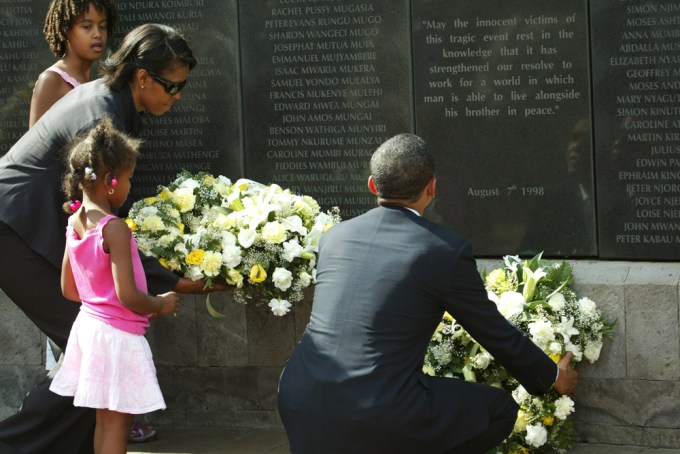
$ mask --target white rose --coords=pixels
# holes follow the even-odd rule
[[[594,318],[598,316],[598,311],[595,302],[586,297],[584,297],[580,299],[579,298],[578,302],[580,310],[586,317],[590,318]]]
[[[291,305],[288,301],[284,299],[282,300],[273,298],[275,299],[271,299],[268,305],[272,311],[273,314],[277,316],[282,316],[290,311]]]
[[[202,279],[204,276],[199,266],[190,266],[187,270],[185,276],[194,281]]]
[[[486,369],[494,358],[487,352],[481,352],[475,356],[472,360],[473,366],[478,369]]]
[[[523,295],[517,292],[513,291],[508,291],[501,294],[498,305],[498,310],[505,318],[509,318],[522,312],[524,308],[525,302]]]
[[[286,291],[291,286],[292,282],[292,273],[288,270],[284,268],[276,268],[272,275],[272,280],[276,288],[281,289],[279,290]]]
[[[547,430],[541,425],[528,425],[526,429],[527,429],[526,442],[530,445],[535,447],[539,447],[545,444],[547,440]]]

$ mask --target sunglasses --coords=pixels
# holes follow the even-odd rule
[[[170,81],[164,78],[159,75],[147,70],[152,79],[161,85],[162,85],[165,91],[168,95],[173,96],[180,92],[186,84],[186,80],[180,82],[176,82]]]

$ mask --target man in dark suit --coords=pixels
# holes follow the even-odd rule
[[[426,348],[446,310],[533,394],[545,393],[553,387],[562,394],[572,394],[577,384],[577,374],[569,365],[570,353],[557,365],[497,311],[495,304],[489,301],[467,240],[421,217],[435,195],[436,184],[433,159],[422,138],[404,133],[385,142],[372,156],[369,188],[378,198],[378,207],[363,215],[336,225],[321,237],[312,316],[302,338],[282,374],[279,387],[279,410],[294,454],[315,453],[481,453],[500,443],[512,430],[519,409],[508,392],[486,385],[424,375],[421,371]]]

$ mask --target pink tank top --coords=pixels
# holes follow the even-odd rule
[[[74,88],[80,85],[80,83],[68,73],[55,66],[50,66],[52,67],[47,68],[47,71],[51,71],[56,73],[61,76],[62,79],[69,84]]]
[[[72,227],[72,217],[68,223],[66,237],[68,254],[76,285],[82,302],[81,310],[114,327],[130,333],[142,335],[149,325],[148,315],[135,312],[122,305],[116,293],[109,254],[104,251],[102,231],[107,222],[117,217],[113,215],[108,215],[99,220],[98,227],[88,230],[81,239]],[[147,293],[147,286],[143,268],[134,237],[130,234],[130,244],[135,282],[138,289],[143,292]]]

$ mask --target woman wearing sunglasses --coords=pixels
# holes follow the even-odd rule
[[[138,136],[142,127],[141,113],[146,112],[156,116],[165,115],[180,98],[190,70],[196,65],[196,61],[183,36],[170,27],[156,24],[145,24],[131,31],[118,48],[101,66],[102,78],[75,88],[49,109],[0,160],[0,248],[7,260],[0,260],[0,289],[50,338],[61,348],[65,348],[69,332],[80,306],[63,298],[60,283],[60,271],[65,242],[66,215],[61,208],[64,202],[60,187],[65,168],[63,154],[69,143],[77,134],[87,130],[104,117],[109,117],[118,130]],[[55,395],[48,390],[51,379],[46,379],[29,393],[18,413],[0,423],[0,452],[42,452],[85,453],[92,452],[95,409],[73,407],[71,398]],[[203,282],[180,278],[164,268],[152,257],[142,257],[149,294],[159,294],[172,290],[184,293],[204,293]]]

